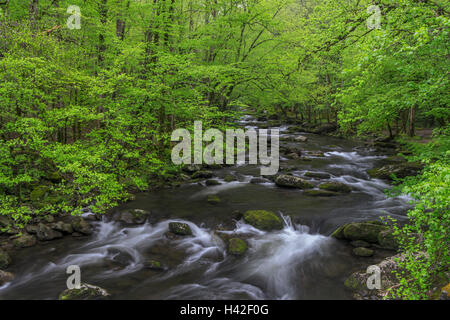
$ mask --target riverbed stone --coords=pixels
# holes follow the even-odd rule
[[[331,177],[332,176],[328,173],[312,172],[306,172],[304,175],[307,177],[321,179],[330,179]]]
[[[301,178],[295,176],[285,175],[279,175],[275,180],[276,185],[282,187],[292,188],[305,189],[313,189],[314,185],[307,181]]]
[[[91,235],[92,233],[92,228],[89,223],[85,221],[82,217],[75,217],[72,221],[72,223],[71,224],[74,231],[85,235]]]
[[[62,292],[59,296],[59,300],[101,300],[106,298],[111,295],[104,289],[100,287],[84,283],[79,288],[71,289],[67,289]]]
[[[207,202],[210,204],[216,205],[220,203],[221,203],[221,202],[220,198],[216,195],[209,195],[207,198]]]
[[[15,278],[13,273],[12,275],[12,273],[0,270],[0,286],[4,285],[5,283],[10,282]]]
[[[359,247],[354,249],[353,250],[353,254],[360,257],[370,257],[374,255],[374,251],[370,249],[363,247]]]
[[[306,193],[305,194],[312,197],[331,197],[338,196],[341,194],[336,192],[324,190],[308,190],[304,192]]]
[[[203,171],[198,171],[193,174],[192,177],[194,179],[209,179],[213,177],[214,176],[213,172],[205,170],[201,170]]]
[[[419,174],[422,169],[423,171],[424,165],[419,162],[405,162],[405,163],[386,165],[382,167],[369,170],[367,172],[371,178],[374,178],[388,180],[393,180],[393,176],[400,178],[404,178],[408,176],[415,176]]]
[[[233,255],[240,256],[244,254],[248,251],[248,247],[247,243],[243,240],[239,238],[233,238],[229,240],[228,245],[228,252]]]
[[[11,258],[7,252],[2,250],[0,250],[0,269],[4,269],[8,267],[11,263],[12,262]]]
[[[308,141],[308,137],[304,136],[298,136],[294,138],[295,142],[301,142],[303,143]]]
[[[15,247],[20,248],[26,248],[31,247],[37,244],[37,240],[35,236],[28,234],[23,234],[23,235],[13,240],[13,243]]]
[[[171,222],[170,224],[169,222],[169,231],[174,234],[177,235],[186,236],[190,236],[193,234],[191,229],[189,225],[184,223],[175,222]]]
[[[346,226],[343,231],[344,236],[347,240],[351,240],[353,241],[358,240],[362,240],[371,243],[377,243],[380,232],[384,231],[388,229],[388,227],[382,224],[371,222],[360,222],[356,223],[351,223]]]
[[[356,248],[361,248],[359,247],[367,248],[371,247],[371,244],[365,241],[361,240],[355,240],[357,241],[353,241],[349,244],[352,246]]]
[[[65,234],[72,234],[74,231],[72,225],[69,223],[64,223],[63,221],[59,221],[55,223],[51,225],[51,226],[53,230],[61,232]]]
[[[283,227],[283,223],[281,219],[274,213],[270,211],[260,210],[249,210],[244,214],[244,218],[245,222],[259,229],[266,231],[277,230],[281,230]]]
[[[43,241],[50,241],[56,239],[62,238],[63,234],[60,232],[54,230],[48,226],[42,223],[41,222],[38,226],[36,236],[38,240]]]
[[[117,216],[116,220],[119,221],[123,222],[127,224],[144,224],[151,213],[151,212],[146,210],[140,209],[130,209],[122,212]]]
[[[238,180],[237,177],[233,176],[235,175],[227,174],[224,179],[225,182],[233,182]]]
[[[349,186],[343,183],[337,182],[328,182],[320,185],[319,186],[320,189],[334,192],[345,193],[350,193],[352,190],[353,189]]]
[[[210,179],[208,180],[204,183],[208,186],[217,186],[222,184],[217,180],[211,179]]]

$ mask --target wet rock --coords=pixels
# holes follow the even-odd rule
[[[105,289],[95,286],[88,284],[84,283],[77,289],[67,289],[62,292],[59,296],[59,300],[99,300],[104,299],[110,296],[110,295]]]
[[[68,223],[64,223],[63,221],[59,221],[51,225],[51,228],[56,231],[61,232],[65,234],[71,234],[74,232],[73,229],[72,225]]]
[[[157,271],[164,271],[165,268],[164,267],[161,263],[161,262],[154,260],[148,260],[144,262],[144,264],[145,268],[150,270]]]
[[[225,176],[224,181],[227,182],[231,182],[239,180],[237,179],[238,178],[232,175],[229,174]]]
[[[371,244],[367,242],[360,240],[355,240],[357,241],[353,241],[350,243],[352,247],[358,248],[362,247],[363,248],[367,248],[371,247]]]
[[[343,183],[335,182],[328,182],[320,185],[319,186],[320,189],[334,192],[345,193],[350,193],[352,190],[353,189],[349,186]]]
[[[91,235],[92,233],[92,229],[89,223],[85,221],[82,217],[75,217],[72,221],[72,223],[71,224],[74,231],[85,235]]]
[[[8,217],[1,215],[0,216],[0,229],[5,228],[7,228],[13,225],[13,221]]]
[[[307,177],[319,179],[330,179],[331,177],[331,175],[327,173],[311,172],[306,172],[304,175]]]
[[[388,165],[378,168],[372,169],[367,171],[370,177],[373,178],[388,180],[393,180],[393,176],[400,178],[404,178],[408,176],[415,176],[419,174],[422,169],[423,171],[424,165],[417,162],[405,162],[407,163]]]
[[[43,241],[50,241],[56,239],[62,238],[63,234],[50,228],[50,227],[41,223],[38,226],[36,235],[38,240]]]
[[[192,174],[196,172],[201,170],[202,168],[202,166],[200,165],[186,165],[182,170],[187,173]]]
[[[169,231],[174,234],[177,235],[186,236],[190,236],[193,234],[191,229],[188,224],[176,222],[171,222],[173,223],[169,223]]]
[[[341,194],[336,192],[324,190],[307,190],[306,192],[305,190],[305,195],[307,195],[313,197],[331,197],[338,196]]]
[[[37,244],[37,240],[35,236],[27,234],[25,234],[13,240],[13,243],[15,247],[20,248],[26,248],[31,247]]]
[[[131,264],[134,260],[133,256],[129,253],[116,248],[108,248],[108,250],[107,251],[111,261],[123,267],[125,267]]]
[[[300,158],[300,156],[296,153],[289,153],[291,154],[287,154],[286,157],[293,160],[299,160]]]
[[[439,299],[440,300],[450,300],[450,283],[448,284],[441,289],[441,293]]]
[[[283,227],[283,223],[281,219],[276,215],[272,212],[263,210],[251,210],[244,213],[244,218],[245,222],[259,229],[267,231],[276,230],[281,230]]]
[[[282,187],[294,188],[303,189],[313,189],[314,185],[307,181],[301,178],[293,176],[285,175],[279,175],[275,180],[276,185]]]
[[[345,239],[354,241],[357,240],[362,240],[371,243],[377,243],[379,234],[383,231],[387,230],[389,228],[384,225],[377,222],[363,222],[359,223],[352,223],[346,226],[343,231]]]
[[[298,136],[294,138],[295,142],[301,142],[303,143],[308,141],[308,138],[305,136]]]
[[[119,213],[115,221],[119,221],[128,224],[144,224],[151,213],[150,212],[150,211],[139,209],[130,209]]]
[[[238,238],[233,238],[229,240],[228,245],[228,252],[233,255],[239,256],[243,255],[248,251],[248,247],[247,243],[243,240]]]
[[[193,179],[209,179],[213,177],[213,172],[204,170],[205,171],[199,171],[195,172],[192,176]]]
[[[219,181],[210,179],[211,180],[208,180],[204,183],[208,186],[214,186],[221,185],[221,183]]]
[[[27,225],[25,228],[25,231],[26,229],[27,233],[32,234],[36,234],[38,229],[38,226],[36,225]]]
[[[399,246],[398,240],[397,239],[394,235],[394,234],[393,230],[388,229],[390,230],[385,230],[381,231],[378,235],[378,242],[383,249],[393,250],[397,250]]]
[[[10,257],[8,253],[2,250],[0,250],[0,269],[4,269],[8,267],[11,263],[12,262]]]
[[[53,223],[55,220],[53,216],[51,215],[46,215],[42,217],[42,221],[49,223]]]
[[[253,184],[262,184],[267,182],[267,180],[263,178],[255,178],[251,179],[250,183]]]
[[[10,282],[15,279],[14,274],[0,270],[0,286],[4,285],[5,283]]]
[[[370,257],[374,255],[374,251],[370,249],[363,247],[358,247],[353,250],[353,254],[360,257]]]
[[[210,204],[217,205],[217,204],[221,203],[221,202],[220,198],[216,195],[209,195],[207,199],[207,202]]]
[[[312,151],[307,154],[312,157],[317,157],[321,158],[325,157],[325,156],[324,152],[316,151]]]
[[[284,153],[288,155],[292,155],[295,154],[299,156],[299,157],[302,156],[303,152],[303,150],[299,148],[295,147],[286,147],[282,149]]]

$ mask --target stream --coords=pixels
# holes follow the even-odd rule
[[[257,184],[250,182],[261,173],[259,166],[243,165],[215,170],[216,179],[223,184],[216,186],[207,186],[196,183],[187,183],[178,188],[161,190],[136,195],[136,200],[113,209],[117,213],[131,208],[151,211],[151,219],[142,225],[124,225],[107,217],[93,223],[94,231],[93,236],[78,238],[68,237],[18,251],[11,267],[17,278],[0,288],[0,299],[55,299],[66,287],[66,268],[71,265],[80,265],[82,281],[104,288],[116,299],[352,299],[342,283],[350,274],[393,254],[389,251],[377,250],[375,256],[370,258],[355,257],[349,244],[328,237],[340,225],[356,221],[373,220],[388,215],[402,221],[409,206],[407,197],[389,198],[384,194],[389,185],[383,181],[369,178],[366,171],[381,162],[386,156],[357,142],[326,136],[298,133],[308,137],[308,143],[282,142],[282,146],[299,146],[307,152],[324,152],[324,157],[310,157],[311,161],[289,160],[282,154],[281,167],[294,166],[290,173],[302,177],[306,171],[329,173],[332,177],[321,181],[338,181],[353,187],[353,193],[327,198],[306,196],[302,190],[278,188],[270,179]],[[283,218],[284,227],[281,231],[266,232],[256,229],[240,220],[233,220],[233,212],[260,209],[273,211]],[[243,257],[228,255],[225,244],[219,236],[219,232],[237,235],[247,240],[249,252]],[[167,238],[166,234],[169,222],[182,222],[188,224],[194,233],[192,237]],[[144,263],[150,259],[159,261],[165,266],[165,270],[157,271],[146,268]],[[246,116],[240,123],[247,128],[257,128],[257,121]],[[207,203],[207,197],[212,194],[217,195],[221,201],[217,206]],[[236,176],[239,181],[225,182],[224,177],[230,174]],[[282,138],[288,126],[280,127]],[[320,180],[307,178],[315,184]]]

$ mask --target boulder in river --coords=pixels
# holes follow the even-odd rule
[[[117,217],[116,220],[119,221],[123,222],[127,224],[144,224],[146,221],[149,215],[151,214],[150,211],[139,209],[132,209],[121,212]]]
[[[37,240],[35,236],[28,234],[25,233],[19,237],[13,240],[13,243],[15,247],[20,248],[26,248],[31,247],[37,244]]]
[[[13,280],[14,280],[14,274],[0,270],[0,286],[4,285],[4,284]]]
[[[8,253],[2,250],[0,250],[0,269],[3,269],[8,267],[11,263],[11,259]]]
[[[72,221],[72,226],[75,232],[82,233],[80,234],[88,235],[92,234],[92,229],[89,223],[86,222],[83,218],[79,217],[75,217]]]
[[[38,240],[43,241],[48,241],[61,238],[63,237],[63,234],[59,232],[54,230],[48,226],[41,223],[38,226],[36,235]]]
[[[342,193],[350,193],[352,190],[353,189],[349,186],[343,183],[337,182],[327,182],[320,185],[319,186],[320,189],[330,191]]]
[[[71,234],[74,232],[73,229],[72,225],[69,223],[64,223],[63,221],[59,221],[51,225],[52,229],[63,233],[64,234]]]
[[[228,252],[233,255],[240,256],[244,254],[248,251],[248,247],[247,243],[243,240],[239,238],[233,238],[229,240],[228,245]]]
[[[227,182],[231,182],[239,180],[237,179],[238,178],[234,176],[230,174],[229,174],[225,176],[224,181]]]
[[[311,178],[322,179],[330,179],[331,177],[332,176],[328,173],[312,172],[306,172],[304,175],[307,177]]]
[[[245,222],[259,229],[266,231],[277,230],[281,230],[283,227],[283,223],[281,219],[274,213],[270,211],[260,210],[251,210],[244,213],[244,218]]]
[[[184,236],[190,236],[193,234],[191,229],[189,225],[184,223],[175,222],[171,222],[170,224],[169,222],[169,231],[174,234]]]
[[[192,176],[193,179],[209,179],[213,177],[214,176],[213,172],[205,170],[201,171],[199,171],[195,172]]]
[[[390,229],[382,223],[377,221],[368,221],[366,222],[358,222],[352,223],[342,226],[335,231],[331,236],[338,239],[344,239],[352,241],[361,240],[371,243],[378,243],[379,234],[383,231]]]
[[[400,178],[404,178],[408,176],[417,176],[424,167],[423,163],[415,162],[405,162],[405,163],[386,165],[382,167],[368,170],[369,177],[374,178],[388,180],[393,180],[393,176]]]
[[[370,249],[363,247],[359,247],[354,249],[353,250],[353,254],[360,257],[370,257],[374,255],[374,251]]]
[[[71,289],[67,289],[62,292],[59,296],[59,300],[101,300],[106,298],[110,296],[110,295],[105,289],[95,286],[89,284],[83,283],[79,288]]]
[[[208,180],[204,183],[208,186],[214,186],[221,185],[221,184],[218,180],[210,179]]]
[[[275,180],[276,185],[282,187],[294,188],[303,189],[313,189],[314,185],[307,181],[301,178],[293,176],[287,175],[279,175]]]

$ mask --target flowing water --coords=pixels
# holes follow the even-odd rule
[[[83,282],[100,286],[108,290],[115,299],[350,299],[350,295],[343,286],[343,281],[351,273],[392,254],[378,249],[374,258],[359,258],[352,256],[350,246],[328,236],[339,226],[347,222],[369,220],[388,215],[402,220],[408,207],[407,198],[387,198],[384,191],[390,187],[383,181],[370,179],[365,172],[386,157],[355,142],[310,134],[308,142],[300,145],[305,151],[323,151],[326,157],[312,157],[312,161],[294,160],[281,161],[282,166],[295,166],[294,175],[302,176],[307,171],[331,173],[331,181],[343,182],[355,188],[353,193],[330,198],[316,198],[305,196],[301,190],[277,188],[271,180],[258,184],[250,183],[251,179],[259,176],[260,167],[242,165],[214,171],[222,185],[210,187],[198,184],[187,184],[177,189],[166,189],[137,196],[135,201],[116,208],[116,212],[133,208],[151,210],[151,219],[145,225],[127,226],[107,218],[94,223],[95,232],[91,237],[81,238],[67,237],[18,252],[11,267],[17,278],[0,288],[0,299],[55,299],[66,287],[66,267],[79,264]],[[283,218],[284,229],[274,232],[262,232],[241,221],[233,221],[233,212],[237,210],[244,212],[251,209],[273,210]],[[220,233],[238,236],[247,240],[250,250],[243,258],[228,255]],[[169,222],[183,222],[188,224],[194,233],[192,237],[167,238],[166,234]],[[161,272],[146,268],[147,260],[158,260],[166,267]],[[221,200],[220,205],[210,205],[206,199],[209,194],[217,194]],[[223,179],[228,174],[236,175],[238,181],[226,183]],[[241,123],[249,128],[252,118],[245,118]],[[281,136],[288,127],[281,127]],[[281,143],[294,146],[300,143]],[[316,185],[320,180],[310,179]]]

